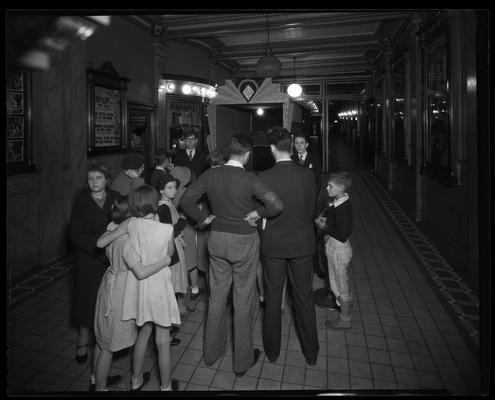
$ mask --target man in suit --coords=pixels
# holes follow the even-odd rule
[[[316,155],[309,153],[307,149],[308,149],[309,143],[306,137],[303,133],[296,133],[293,138],[294,142],[294,147],[296,151],[292,156],[292,160],[298,164],[308,168],[312,169],[314,175],[316,187],[316,197],[320,191],[321,187],[322,169],[321,164]]]
[[[316,365],[319,348],[317,333],[316,314],[312,288],[313,278],[313,255],[315,251],[315,237],[313,218],[315,211],[315,183],[313,174],[308,168],[302,168],[294,163],[290,158],[291,137],[287,129],[277,129],[270,137],[271,152],[276,161],[275,166],[259,174],[260,179],[266,186],[271,188],[284,204],[283,212],[273,217],[267,218],[261,241],[261,250],[265,283],[265,305],[263,335],[264,350],[270,362],[275,362],[280,353],[281,337],[281,309],[284,285],[288,275],[290,284],[296,325],[300,339],[302,351],[309,365]]]
[[[199,279],[198,270],[206,272],[207,267],[202,260],[206,260],[206,243],[207,233],[196,229],[194,221],[186,215],[187,219],[187,223],[183,233],[186,245],[185,260],[191,287],[191,300],[195,300],[204,293],[204,289],[198,286]],[[191,182],[197,180],[202,173],[208,168],[208,162],[205,154],[197,148],[198,139],[195,131],[184,129],[185,149],[178,150],[174,158],[174,166],[188,167],[191,171]]]
[[[178,150],[174,158],[174,166],[181,166],[190,168],[192,173],[192,183],[208,168],[208,164],[206,156],[201,150],[197,149],[197,144],[198,140],[196,132],[192,130],[184,132],[185,146],[185,149]]]
[[[244,135],[234,135],[230,142],[230,160],[217,168],[209,169],[190,185],[181,197],[180,204],[189,215],[202,225],[211,224],[211,231],[208,241],[210,268],[209,280],[211,293],[209,298],[204,345],[204,361],[206,365],[213,365],[225,352],[228,336],[226,305],[229,292],[233,286],[233,304],[234,308],[233,327],[233,368],[237,376],[241,376],[256,363],[260,355],[260,349],[253,349],[253,330],[256,307],[256,284],[259,255],[259,240],[255,220],[276,215],[283,209],[283,204],[274,192],[265,185],[255,174],[244,169],[250,157],[252,146],[251,138]],[[197,202],[205,193],[210,201],[212,214],[206,217],[205,210],[198,207]],[[255,197],[261,202],[259,207],[254,206]]]
[[[321,190],[322,173],[321,164],[317,157],[307,151],[309,144],[306,137],[303,133],[296,133],[293,137],[295,152],[291,157],[294,162],[300,165],[311,169],[314,175],[316,187],[315,196],[315,201],[317,205],[316,210],[320,208],[318,201],[318,196]],[[324,272],[326,264],[325,260],[321,260],[320,252],[316,251],[313,258],[313,270],[320,278],[325,279],[325,274]],[[323,236],[317,238],[317,243],[318,249],[324,253],[324,249]],[[317,233],[316,227],[314,225],[315,233]]]

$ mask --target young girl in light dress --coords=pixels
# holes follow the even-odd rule
[[[138,255],[131,244],[128,234],[119,237],[106,247],[106,254],[110,264],[103,277],[97,295],[94,328],[96,342],[94,358],[94,367],[97,391],[106,391],[107,378],[114,352],[133,346],[137,337],[137,328],[134,320],[122,321],[122,307],[124,295],[124,289],[127,275],[130,270],[142,277],[150,276],[170,264],[170,258],[167,254],[162,261],[154,264],[143,266]],[[123,196],[114,200],[111,210],[112,221],[107,227],[107,231],[113,231],[126,219],[130,217],[130,213],[127,196]]]
[[[133,372],[131,378],[131,391],[140,390],[150,377],[150,372],[142,373],[145,354],[148,340],[155,326],[155,340],[158,351],[158,363],[161,386],[161,390],[178,390],[178,380],[171,379],[170,340],[169,331],[172,324],[181,324],[180,316],[171,280],[171,268],[164,268],[155,274],[140,280],[133,274],[128,274],[126,279],[123,303],[122,320],[134,319],[138,328],[138,334],[133,355]],[[98,247],[103,247],[123,234],[128,233],[132,245],[140,257],[142,264],[151,264],[163,259],[168,254],[173,254],[173,226],[160,223],[156,214],[158,207],[159,194],[153,186],[143,185],[133,190],[129,195],[129,204],[133,217],[121,223],[117,229],[101,236],[97,243]]]
[[[184,303],[184,297],[187,293],[188,283],[188,278],[184,252],[184,243],[182,233],[185,227],[186,220],[180,216],[172,202],[176,196],[179,183],[178,179],[169,174],[164,174],[157,183],[156,188],[161,195],[158,205],[159,205],[157,213],[159,217],[160,222],[173,225],[174,231],[174,237],[175,251],[172,257],[171,266],[171,277],[181,315],[182,317],[186,312],[186,307]]]

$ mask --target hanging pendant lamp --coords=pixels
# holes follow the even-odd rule
[[[302,87],[298,84],[296,83],[295,66],[295,55],[293,58],[293,83],[287,87],[287,92],[292,98],[296,98],[299,97],[302,93]]]
[[[258,76],[266,78],[267,77],[275,77],[280,75],[281,69],[281,62],[277,57],[273,55],[270,47],[269,34],[269,30],[268,13],[267,16],[267,47],[265,50],[265,55],[257,61],[256,70]]]

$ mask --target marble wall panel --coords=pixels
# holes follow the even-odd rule
[[[63,175],[65,143],[64,138],[64,113],[66,105],[64,98],[63,73],[64,67],[62,54],[53,54],[51,68],[44,73],[44,78],[38,87],[42,113],[39,117],[38,131],[39,137],[44,139],[39,141],[38,148],[38,154],[40,173],[40,260],[40,264],[47,264],[62,255],[56,255],[56,250],[64,239],[61,231],[61,227],[63,223],[64,195]]]
[[[16,192],[8,196],[7,203],[7,275],[14,277],[27,271],[38,265],[39,244],[39,214],[38,193],[35,189],[25,193]]]

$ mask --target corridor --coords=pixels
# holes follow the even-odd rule
[[[199,391],[303,391],[307,394],[326,392],[363,393],[475,394],[480,391],[478,320],[479,301],[436,249],[400,209],[372,174],[352,165],[344,145],[340,144],[332,153],[341,157],[332,161],[331,166],[350,168],[354,181],[349,190],[354,210],[354,229],[351,238],[354,254],[349,271],[354,302],[352,310],[353,328],[345,331],[333,331],[325,328],[325,320],[337,317],[337,311],[316,307],[320,352],[316,366],[308,366],[301,352],[290,307],[284,307],[281,354],[276,363],[270,363],[264,355],[262,344],[262,306],[257,309],[254,337],[255,346],[263,350],[260,359],[243,377],[237,378],[232,369],[232,350],[230,341],[223,358],[209,368],[204,364],[202,351],[207,301],[204,295],[195,302],[196,309],[186,317],[177,335],[182,343],[171,348],[173,369],[172,377],[179,380],[179,390],[197,396]],[[8,309],[8,377],[8,394],[59,392],[88,392],[91,362],[81,365],[75,362],[77,332],[70,319],[72,278],[70,259],[38,273],[31,281],[19,283],[10,294],[10,305]],[[129,390],[131,361],[129,353],[114,359],[110,374],[122,374],[123,380],[113,389],[119,391]],[[145,366],[153,374],[150,381],[142,391],[157,391],[159,387],[154,345],[150,340]],[[325,282],[314,275],[314,289],[325,287]]]

